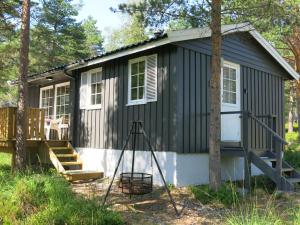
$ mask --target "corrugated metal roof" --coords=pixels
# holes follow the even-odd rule
[[[125,50],[126,50],[140,46],[159,40],[163,39],[168,37],[169,36],[165,33],[163,33],[161,34],[155,35],[155,36],[148,39],[144,41],[139,42],[129,45],[116,49],[112,51],[106,52],[102,54],[95,56],[87,58],[77,60],[70,63],[51,68],[51,69],[37,73],[32,74],[27,77],[29,78],[34,78],[47,73],[51,73],[63,70],[68,66],[70,66],[79,63],[84,63],[110,55],[121,52]]]

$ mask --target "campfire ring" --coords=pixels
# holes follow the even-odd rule
[[[122,173],[120,174],[119,187],[121,189],[122,193],[132,195],[142,195],[147,194],[152,192],[153,182],[153,177],[151,174],[134,172],[135,173],[127,172],[126,173]]]

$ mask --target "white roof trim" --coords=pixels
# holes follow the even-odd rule
[[[251,35],[267,50],[277,61],[291,76],[297,80],[299,79],[299,74],[290,66],[270,43],[264,38],[263,38],[261,34],[259,34],[255,29],[248,32],[251,34]]]
[[[101,63],[118,58],[136,53],[148,50],[153,48],[171,43],[182,41],[195,39],[202,38],[206,38],[211,36],[211,30],[208,26],[204,28],[196,28],[184,30],[175,31],[171,31],[167,33],[168,37],[157,41],[151,42],[147,44],[130,49],[118,52],[113,54],[89,61],[85,63],[77,63],[68,66],[64,69],[69,71]],[[297,80],[299,79],[299,75],[282,57],[269,42],[265,39],[255,30],[253,26],[249,25],[249,23],[240,23],[242,24],[223,25],[221,31],[223,35],[239,32],[249,32],[262,46],[265,50],[271,54],[274,58],[291,76]]]

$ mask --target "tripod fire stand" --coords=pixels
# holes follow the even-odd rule
[[[145,183],[145,175],[137,177],[136,174],[144,174],[142,173],[135,173],[134,171],[136,140],[137,135],[143,135],[144,139],[150,150],[152,156],[155,162],[159,172],[165,188],[168,194],[170,201],[173,206],[177,216],[180,216],[178,211],[174,200],[173,199],[162,172],[156,157],[152,146],[150,140],[145,132],[141,121],[133,121],[132,124],[129,135],[127,137],[120,156],[116,167],[111,181],[103,201],[103,205],[105,205],[108,196],[111,190],[112,185],[118,170],[119,166],[124,155],[125,150],[128,145],[130,139],[133,135],[133,152],[131,173],[122,173],[120,182],[124,182],[122,185],[122,191],[125,184],[128,191],[127,193],[131,195],[142,194],[149,193],[149,191],[145,190],[145,186],[149,185],[149,183]],[[128,175],[125,180],[122,181],[124,174]],[[152,174],[151,177],[151,189],[147,189],[152,191]],[[146,174],[148,178],[151,174]],[[143,190],[138,193],[137,194],[138,190]],[[140,180],[137,182],[136,182],[138,178]]]

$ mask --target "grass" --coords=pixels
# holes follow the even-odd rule
[[[222,185],[220,189],[217,191],[210,189],[208,185],[190,186],[190,190],[195,198],[196,199],[200,201],[204,204],[221,204],[227,207],[230,207],[235,205],[238,201],[240,197],[239,193],[237,191],[236,187],[233,183],[229,182],[231,183],[226,183]]]
[[[276,193],[270,194],[256,190],[255,190],[253,194],[244,199],[237,204],[235,209],[227,212],[224,219],[224,224],[233,225],[296,225],[300,224],[300,217],[299,194],[292,194]]]
[[[228,212],[225,219],[225,224],[234,225],[282,225],[287,223],[284,223],[283,219],[276,209],[274,205],[274,201],[275,200],[271,199],[263,206],[265,207],[259,207],[258,203],[255,201],[251,201],[246,203],[244,202],[238,205],[237,209],[236,210],[232,212]]]
[[[27,171],[23,173],[19,173],[14,176],[10,173],[10,156],[1,152],[0,157],[0,217],[5,225],[12,224],[16,225],[20,224],[37,225],[41,224],[58,225],[81,225],[85,224],[92,225],[119,225],[124,224],[123,220],[119,214],[106,208],[100,207],[100,202],[96,199],[89,200],[74,194],[71,190],[69,183],[54,173],[50,171],[39,173],[35,171]]]
[[[196,199],[205,204],[215,205],[216,204],[222,204],[225,210],[221,224],[234,225],[296,225],[300,224],[300,216],[299,195],[291,195],[274,192],[271,194],[265,189],[265,185],[269,185],[269,181],[262,177],[257,180],[257,185],[252,193],[244,197],[241,197],[236,190],[234,183],[226,183],[217,191],[210,190],[207,185],[195,186],[191,186],[190,189]]]

